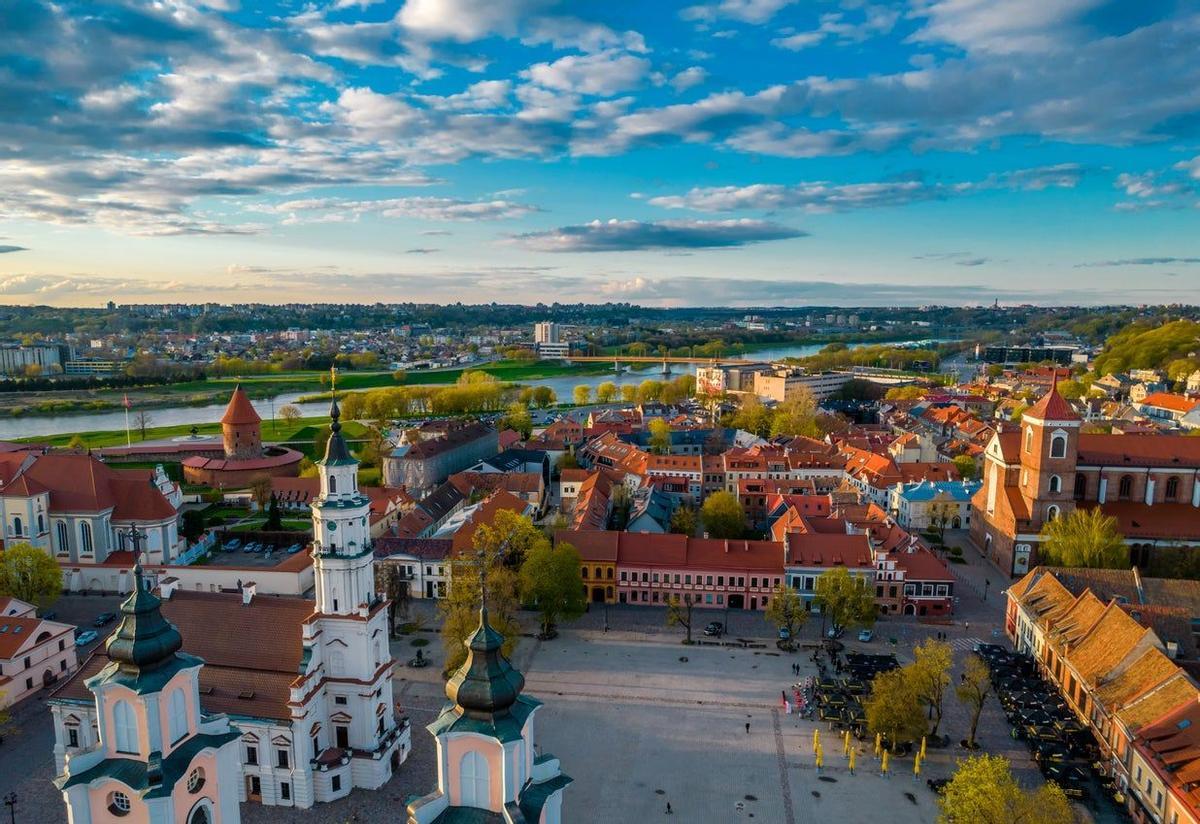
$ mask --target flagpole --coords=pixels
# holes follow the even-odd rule
[[[127,442],[127,448],[131,447],[131,439],[129,417],[130,404],[127,393],[124,396],[124,401],[123,403],[125,415]]]

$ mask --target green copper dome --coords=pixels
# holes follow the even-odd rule
[[[106,651],[110,660],[117,663],[123,672],[138,674],[152,670],[173,659],[182,646],[182,638],[178,630],[161,615],[161,601],[145,587],[140,561],[133,568],[135,589],[120,607],[121,621],[106,643]]]
[[[505,638],[489,625],[487,618],[487,611],[484,607],[480,612],[480,626],[465,643],[468,650],[467,659],[446,685],[446,694],[462,713],[471,717],[482,718],[507,714],[520,695],[524,685],[523,675],[513,667],[500,650]]]

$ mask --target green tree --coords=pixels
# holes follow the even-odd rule
[[[446,597],[438,600],[438,607],[442,617],[441,635],[446,658],[445,669],[448,673],[460,666],[466,657],[465,642],[478,626],[480,602],[478,556],[472,558],[470,552],[452,559],[450,566],[451,580]],[[487,591],[487,602],[490,624],[506,638],[502,650],[505,655],[511,655],[521,631],[515,617],[519,605],[517,574],[511,569],[485,556]]]
[[[605,381],[598,385],[596,389],[596,398],[599,403],[611,403],[617,396],[618,391],[615,383],[611,381]]]
[[[915,386],[901,386],[889,388],[886,392],[884,396],[886,400],[917,400],[923,397],[926,391],[924,387]]]
[[[68,444],[69,449],[77,451],[87,451],[87,445],[83,438],[80,435],[76,434],[71,439]]]
[[[669,531],[675,534],[694,536],[698,525],[698,518],[696,510],[692,507],[685,504],[676,508],[671,515]]]
[[[810,390],[802,389],[796,392],[794,397],[778,405],[774,411],[771,426],[771,436],[794,436],[819,437],[823,434],[818,424],[816,402]]]
[[[968,708],[971,714],[971,722],[967,738],[968,748],[974,748],[978,723],[984,706],[992,691],[992,683],[988,666],[979,656],[971,655],[967,659],[961,681],[955,688],[955,693],[958,700]]]
[[[543,385],[534,387],[532,397],[534,405],[540,408],[546,408],[556,403],[556,394],[551,388]]]
[[[953,523],[953,518],[959,513],[959,507],[951,495],[941,491],[929,504],[927,510],[930,528],[936,534],[938,543],[944,543],[946,529]]]
[[[870,694],[864,702],[864,707],[868,729],[872,732],[882,734],[888,741],[893,751],[899,743],[918,740],[926,733],[926,719],[919,695],[907,667],[881,673],[873,679]]]
[[[632,403],[636,401],[637,397],[637,387],[630,384],[620,386],[620,393],[622,401],[626,403]]]
[[[1066,795],[1058,785],[1051,782],[1031,791],[1023,790],[1013,777],[1009,761],[1001,755],[982,755],[971,757],[960,763],[950,781],[942,791],[939,800],[939,824],[1074,824],[1077,818]]]
[[[272,481],[270,476],[264,474],[260,474],[251,478],[249,486],[252,498],[261,510],[265,508],[272,495]]]
[[[494,558],[504,565],[514,570],[521,569],[530,551],[546,539],[544,535],[534,524],[530,518],[510,510],[499,510],[490,524],[481,524],[473,536],[473,544],[476,551],[484,551],[489,557]]]
[[[585,405],[589,403],[591,396],[591,387],[587,385],[578,385],[574,388],[573,395],[573,400],[576,405]]]
[[[785,583],[781,583],[773,589],[765,614],[766,621],[779,629],[787,631],[787,647],[794,648],[796,634],[806,621],[809,613],[804,608],[803,601],[797,592]]]
[[[502,425],[519,433],[525,441],[531,436],[533,427],[532,419],[527,406],[520,403],[510,405],[506,414],[502,420]]]
[[[930,710],[934,722],[929,734],[937,736],[943,717],[944,709],[943,703],[946,693],[951,683],[950,673],[953,662],[952,649],[948,643],[928,638],[924,643],[914,647],[914,662],[911,666],[912,679],[919,698]]]
[[[264,529],[268,531],[277,531],[282,530],[282,517],[277,496],[272,491],[267,508],[267,516],[264,525]]]
[[[873,626],[877,612],[873,592],[867,587],[865,578],[851,575],[844,567],[835,567],[818,576],[815,586],[815,599],[823,614],[827,615],[835,631],[857,626]]]
[[[735,494],[722,490],[712,494],[704,501],[701,511],[701,520],[710,538],[739,538],[745,533],[745,513]]]
[[[63,590],[62,572],[57,563],[47,552],[34,547],[30,543],[20,542],[0,551],[0,595],[6,595],[31,604],[42,610],[54,602]]]
[[[1065,516],[1059,517],[1045,524],[1041,532],[1042,543],[1039,550],[1043,564],[1056,566],[1100,568],[1129,568],[1129,550],[1117,529],[1118,525],[1115,518],[1104,514],[1098,506],[1089,510],[1077,509]]]
[[[732,426],[760,437],[765,437],[770,434],[772,423],[772,414],[755,395],[746,395],[732,421]]]
[[[586,604],[581,583],[581,561],[579,553],[572,545],[563,542],[553,547],[548,539],[544,538],[529,548],[519,573],[521,594],[526,603],[533,603],[541,614],[542,637],[548,637],[554,626],[561,620],[571,620],[583,614]]]
[[[279,417],[286,425],[291,426],[296,424],[302,416],[301,410],[296,406],[292,404],[286,404],[279,409]]]
[[[670,453],[672,443],[670,426],[663,418],[653,418],[649,425],[649,448],[653,454],[665,455]]]
[[[205,516],[201,510],[193,509],[183,511],[181,518],[181,530],[188,543],[194,543],[204,531],[205,523]]]
[[[696,600],[692,593],[685,593],[681,599],[679,595],[672,595],[667,605],[666,620],[667,626],[680,626],[684,628],[686,633],[685,644],[692,645],[693,610]]]
[[[974,458],[969,455],[958,455],[953,459],[953,463],[961,478],[965,480],[974,480],[978,475],[978,467]]]

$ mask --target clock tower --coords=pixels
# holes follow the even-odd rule
[[[317,612],[326,615],[356,615],[370,609],[378,600],[375,590],[373,556],[369,530],[369,500],[359,489],[357,483],[358,461],[352,457],[341,431],[340,411],[335,397],[331,407],[331,433],[324,456],[318,463],[320,495],[312,505]]]

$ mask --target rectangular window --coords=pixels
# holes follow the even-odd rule
[[[277,767],[283,769],[289,769],[289,752],[285,749],[277,749]]]
[[[709,575],[706,578],[706,583],[709,587],[713,585],[713,576]]]
[[[641,575],[641,580],[644,584],[645,583],[649,581],[649,577],[647,572],[642,572]]]
[[[246,751],[246,763],[249,765],[258,765],[257,750],[256,746],[247,746]]]
[[[63,651],[65,648],[65,641],[60,639],[59,644],[59,651]]]
[[[718,576],[717,579],[717,585],[720,586],[724,586],[724,576]]]
[[[757,577],[752,577],[751,580],[751,587],[756,589],[758,585],[758,581]]]
[[[688,585],[692,584],[692,577],[689,573],[684,576],[684,583]]]
[[[680,574],[676,573],[675,575],[674,573],[674,581],[672,581],[676,584],[679,584],[681,579],[681,578]]]
[[[341,775],[334,775],[331,780],[331,787],[333,792],[339,792],[341,788]]]
[[[724,604],[724,595],[722,594],[717,594],[716,598],[718,606]]]
[[[705,603],[710,604],[714,603],[713,602],[713,596],[710,594],[706,594],[705,597]]]
[[[659,574],[657,573],[653,573],[652,578],[652,582],[654,583],[658,583],[659,581]]]
[[[335,696],[335,704],[340,705],[347,705],[347,698],[344,696]]]
[[[68,746],[74,748],[79,746],[78,739],[78,730],[73,728],[67,730],[68,738]]]
[[[61,661],[60,662],[60,671],[66,672],[67,668],[67,664],[65,660]]]
[[[280,796],[282,800],[290,800],[290,784],[287,782],[280,782]]]
[[[627,572],[623,570],[620,574],[620,581],[625,582],[627,582]]]
[[[33,679],[31,678],[27,678],[25,684],[26,682],[26,689],[32,689],[33,687]]]

